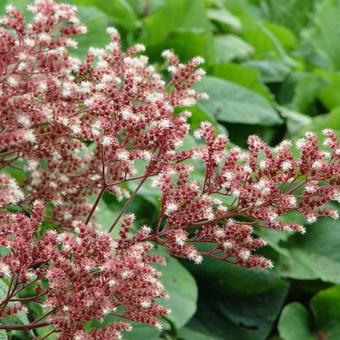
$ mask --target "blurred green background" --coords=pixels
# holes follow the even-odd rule
[[[202,120],[211,120],[219,131],[227,133],[233,143],[245,148],[247,135],[257,134],[272,146],[286,138],[296,139],[307,129],[320,133],[322,128],[330,127],[340,132],[340,0],[70,0],[64,1],[79,6],[79,13],[90,33],[78,39],[80,47],[76,53],[81,57],[90,46],[101,47],[108,43],[109,38],[105,31],[106,26],[116,25],[122,35],[124,47],[138,42],[146,45],[149,59],[163,72],[166,68],[160,56],[162,50],[172,48],[184,62],[197,54],[206,58],[205,68],[208,76],[197,85],[198,89],[208,92],[211,98],[192,108],[191,127],[196,128]],[[164,322],[163,332],[140,325],[125,337],[129,339],[171,339],[202,340],[221,339],[242,340],[281,339],[285,340],[340,339],[340,222],[324,219],[309,227],[305,236],[262,230],[257,230],[269,243],[261,252],[275,261],[275,268],[270,271],[248,270],[207,259],[199,266],[171,258],[162,279],[172,297],[164,303],[174,311]],[[156,194],[146,187],[140,193],[132,207],[138,218],[136,225],[153,223],[157,215],[158,203]],[[106,195],[96,219],[104,225],[109,225],[121,204]],[[9,2],[23,9],[30,2],[26,0],[2,1],[1,10]]]

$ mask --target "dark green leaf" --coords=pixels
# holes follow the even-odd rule
[[[214,38],[215,60],[216,63],[223,63],[228,62],[235,59],[240,60],[244,60],[252,54],[253,50],[252,46],[247,43],[243,40],[235,35],[231,34],[226,34],[224,35],[219,35]]]
[[[280,317],[278,328],[282,340],[308,340],[317,339],[311,333],[311,321],[307,310],[304,306],[299,303],[290,303],[289,305],[285,306]]]
[[[257,69],[245,66],[238,64],[231,63],[229,64],[215,64],[212,69],[212,75],[227,80],[237,83],[243,86],[260,94],[264,97],[271,102],[273,99],[273,97],[266,86],[262,83],[260,73]]]
[[[315,321],[320,338],[331,340],[338,340],[340,337],[340,286],[335,286],[328,289],[322,291],[317,294],[311,301],[311,306],[313,313],[315,317]]]
[[[201,110],[217,118],[217,120],[227,122],[240,123],[245,122],[248,124],[261,124],[267,126],[275,125],[281,123],[281,119],[278,114],[262,96],[244,87],[231,82],[214,77],[209,76],[204,78],[197,86],[197,90],[207,92],[210,97],[209,100],[202,101],[197,105]]]

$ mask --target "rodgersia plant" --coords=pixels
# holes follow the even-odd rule
[[[44,312],[42,316],[26,325],[3,322],[0,329],[32,331],[40,327],[51,326],[61,339],[113,339],[131,328],[129,321],[143,322],[161,328],[159,318],[170,312],[155,300],[166,295],[154,263],[164,263],[164,258],[150,251],[156,242],[168,249],[171,254],[199,263],[207,256],[246,267],[271,268],[271,261],[255,253],[266,242],[253,234],[253,226],[290,231],[305,232],[302,225],[287,221],[287,214],[294,211],[304,216],[308,225],[322,215],[338,219],[338,212],[324,205],[333,200],[340,201],[340,144],[333,130],[325,130],[323,146],[319,146],[316,136],[310,131],[294,145],[285,140],[273,150],[255,135],[248,138],[248,152],[229,145],[226,135],[216,135],[211,123],[203,122],[193,135],[203,142],[192,148],[179,148],[188,134],[190,112],[174,108],[191,106],[208,95],[194,92],[193,86],[205,73],[199,66],[204,61],[197,56],[184,65],[170,50],[163,53],[171,77],[167,83],[141,53],[145,47],[137,44],[126,51],[121,50],[120,36],[114,28],[106,29],[112,40],[104,49],[91,48],[84,60],[73,57],[67,50],[78,47],[73,35],[87,32],[76,17],[76,8],[48,0],[37,0],[27,8],[34,14],[32,22],[27,25],[21,13],[14,6],[6,6],[7,15],[0,20],[0,168],[6,170],[20,160],[27,176],[20,185],[4,170],[0,175],[0,276],[8,286],[4,298],[0,303],[0,317],[4,319],[26,311],[30,302],[39,303]],[[156,225],[131,229],[135,217],[127,210],[140,189],[150,179],[160,194],[160,211]],[[99,231],[93,215],[105,192],[127,201],[110,226],[104,226],[107,232]],[[105,327],[84,332],[84,325],[93,319],[102,320],[108,313],[120,320]],[[46,231],[41,227],[47,206],[54,228]],[[193,174],[193,165],[204,164],[205,174],[200,178]],[[136,190],[129,192],[124,184],[136,180]],[[33,288],[35,295],[22,297],[21,293]],[[120,230],[117,238],[110,236],[115,227]],[[206,243],[211,247],[203,252],[200,243]],[[142,171],[137,170],[137,163],[145,164]],[[89,199],[93,194],[97,197],[93,205]]]

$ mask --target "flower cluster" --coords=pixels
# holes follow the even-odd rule
[[[117,338],[121,331],[132,328],[127,322],[118,321],[105,328],[94,330],[89,334],[83,332],[84,324],[94,319],[101,320],[110,315],[127,320],[147,323],[161,328],[157,318],[168,313],[167,309],[154,303],[154,299],[167,296],[159,279],[159,272],[153,267],[153,263],[164,263],[163,258],[156,254],[147,254],[152,247],[151,243],[130,242],[128,246],[118,248],[118,242],[114,241],[108,233],[100,233],[78,221],[73,222],[74,233],[66,232],[57,234],[53,229],[45,233],[40,240],[35,237],[42,217],[43,205],[36,202],[30,218],[21,213],[13,214],[2,212],[0,219],[0,246],[4,247],[8,254],[0,261],[0,275],[12,278],[6,299],[1,304],[0,317],[8,316],[27,310],[24,303],[32,301],[41,303],[49,320],[36,323],[35,327],[53,326],[53,331],[60,333],[60,339],[83,339],[92,338],[101,334],[111,334],[111,338]],[[17,294],[38,282],[35,289],[36,295],[20,298]],[[48,287],[44,286],[43,279],[48,279]]]
[[[304,216],[307,224],[314,223],[320,215],[338,219],[338,211],[324,205],[331,201],[339,201],[340,171],[340,143],[334,131],[328,129],[324,130],[325,139],[324,148],[320,148],[316,136],[311,132],[307,132],[304,138],[297,141],[295,151],[300,154],[295,157],[292,142],[282,141],[276,148],[272,149],[256,136],[250,136],[248,140],[249,151],[245,152],[234,146],[228,152],[224,151],[228,141],[224,135],[215,136],[211,123],[203,122],[195,134],[197,138],[204,139],[206,145],[191,151],[191,157],[205,162],[205,180],[201,184],[190,177],[191,166],[178,164],[165,168],[154,180],[154,185],[161,189],[163,207],[160,218],[166,221],[157,233],[158,240],[175,255],[191,259],[198,263],[202,261],[202,255],[207,255],[247,267],[272,267],[271,261],[257,255],[253,255],[252,251],[264,245],[264,240],[252,237],[253,226],[261,226],[277,230],[305,232],[304,226],[287,221],[287,213],[294,211]],[[199,252],[194,243],[208,243],[213,247],[207,252]]]
[[[199,66],[204,61],[197,56],[184,64],[169,50],[163,52],[170,76],[167,83],[142,54],[145,46],[137,44],[123,52],[119,33],[113,27],[106,29],[112,40],[104,49],[90,48],[83,61],[71,55],[68,50],[78,47],[73,35],[85,33],[87,29],[79,22],[75,7],[50,0],[37,0],[27,8],[33,13],[32,23],[26,24],[23,16],[14,6],[6,6],[7,15],[0,19],[0,170],[11,166],[20,167],[25,176],[19,186],[8,174],[0,173],[0,245],[4,250],[0,258],[0,276],[9,284],[6,296],[0,303],[0,317],[24,311],[31,301],[40,303],[45,312],[40,318],[27,325],[0,324],[0,329],[31,331],[36,328],[49,326],[64,339],[116,339],[122,331],[130,329],[129,321],[141,322],[160,327],[159,318],[170,312],[157,303],[158,298],[167,296],[154,263],[163,263],[162,257],[149,251],[155,242],[167,248],[171,254],[199,263],[207,256],[246,267],[270,268],[272,263],[255,252],[266,243],[254,235],[253,228],[259,226],[279,230],[304,232],[303,225],[287,222],[287,214],[294,211],[304,216],[308,225],[322,215],[337,219],[339,214],[326,203],[340,200],[340,143],[334,131],[325,130],[324,146],[320,146],[315,135],[309,132],[294,145],[286,140],[273,149],[256,136],[249,136],[248,151],[230,146],[227,136],[216,134],[211,123],[203,122],[194,135],[199,141],[196,147],[180,149],[189,131],[190,112],[177,107],[190,106],[208,95],[194,91],[193,86],[205,73]],[[155,190],[159,190],[161,206],[156,226],[133,229],[134,215],[127,210],[141,187],[148,184],[149,178]],[[94,214],[105,192],[126,201],[106,233],[95,229]],[[54,228],[43,233],[42,227],[44,204]],[[103,322],[102,326],[85,332],[84,326],[93,319]],[[21,293],[34,287],[36,295],[22,298]],[[125,184],[132,181],[139,182],[132,193]],[[104,327],[108,314],[117,320]],[[119,226],[118,237],[113,238],[110,233]],[[8,208],[19,209],[20,213],[9,213]],[[89,204],[91,195],[98,196],[93,204]],[[204,173],[198,174],[203,165]]]
[[[156,151],[163,153],[175,149],[182,141],[188,131],[187,114],[173,115],[174,107],[180,105],[193,105],[203,94],[198,94],[191,88],[193,83],[203,75],[203,71],[196,68],[203,61],[199,58],[194,58],[185,65],[180,63],[170,51],[163,54],[172,66],[178,69],[169,85],[164,82],[153,66],[149,66],[147,57],[139,54],[144,50],[144,46],[137,44],[125,52],[121,50],[120,36],[114,28],[106,29],[112,40],[104,49],[91,48],[83,62],[68,53],[67,47],[74,48],[77,42],[70,37],[87,30],[79,23],[75,8],[69,5],[55,3],[51,0],[36,2],[28,8],[34,15],[32,23],[25,28],[23,16],[12,6],[7,6],[7,16],[0,21],[5,27],[0,29],[1,49],[0,121],[5,128],[0,135],[0,156],[5,155],[0,166],[19,157],[26,160],[27,177],[25,189],[28,203],[37,199],[52,203],[59,208],[54,211],[54,220],[68,226],[73,219],[88,215],[90,209],[86,198],[97,191],[104,183],[118,198],[124,198],[129,193],[113,184],[135,174],[134,162],[139,159],[148,160],[156,156]],[[89,149],[84,141],[92,141],[94,147]],[[15,36],[8,30],[14,30]]]

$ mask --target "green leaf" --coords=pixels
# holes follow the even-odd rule
[[[144,339],[152,340],[156,340],[160,338],[160,332],[157,328],[147,325],[139,323],[132,323],[133,328],[132,331],[128,332],[124,332],[123,337],[124,339],[131,340],[146,340]]]
[[[265,60],[252,60],[244,63],[244,65],[249,67],[256,68],[260,72],[262,80],[266,83],[270,83],[279,82],[283,81],[289,74],[291,70],[290,64],[285,61]]]
[[[267,10],[264,12],[268,20],[273,21],[290,28],[298,35],[301,31],[301,30],[308,26],[309,21],[312,16],[312,12],[314,8],[314,4],[319,0],[267,0],[266,2]]]
[[[200,32],[204,32],[209,26],[209,22],[206,16],[204,4],[202,0],[190,1],[192,0],[169,0],[154,13],[143,20],[143,34],[142,41],[147,45],[154,45],[163,42],[171,32],[179,31]]]
[[[217,120],[225,122],[255,124],[261,124],[267,126],[277,125],[281,123],[281,119],[278,114],[262,96],[244,87],[231,82],[214,77],[208,76],[203,79],[195,88],[199,91],[203,91],[207,92],[211,99],[202,101],[197,106],[203,111],[217,118]]]
[[[336,340],[340,338],[340,286],[335,286],[328,289],[322,291],[317,294],[311,301],[311,306],[313,313],[315,317],[315,321],[320,337],[325,339],[332,340]]]
[[[281,58],[283,59],[288,57],[286,53],[284,48],[275,34],[271,30],[266,27],[264,23],[251,17],[246,16],[241,18],[243,26],[241,37],[251,45],[255,48],[254,58],[258,59],[265,58]]]
[[[338,94],[340,91],[340,74],[335,72],[331,72],[323,70],[316,70],[315,73],[321,78],[320,82],[324,85],[319,90],[318,97],[322,103],[326,108],[330,110],[340,105],[340,100]]]
[[[297,43],[298,43],[294,33],[288,28],[287,27],[272,23],[266,22],[265,21],[264,26],[264,27],[270,31],[279,41],[282,46],[287,49],[293,49],[297,47]]]
[[[325,282],[340,283],[340,254],[338,250],[340,246],[340,230],[338,227],[338,222],[323,217],[319,222],[308,227],[306,235],[293,235],[285,244],[285,249],[289,250],[286,256],[282,256],[277,266],[281,271],[282,276],[298,279],[309,280],[319,279]]]
[[[284,308],[280,317],[278,328],[282,340],[310,340],[317,338],[311,334],[311,321],[307,310],[304,306],[299,303],[290,303]]]
[[[212,35],[208,32],[201,33],[193,32],[175,32],[170,35],[166,41],[156,46],[160,47],[154,53],[158,58],[162,50],[166,49],[170,47],[178,55],[180,59],[184,62],[198,55],[204,57],[207,63],[213,60],[214,54],[215,53],[213,44]]]
[[[217,339],[213,337],[206,334],[200,330],[197,329],[197,325],[196,323],[195,327],[185,327],[180,330],[179,330],[178,334],[180,338],[180,339],[189,340],[193,339],[198,340],[213,340]]]
[[[78,5],[93,6],[97,8],[107,14],[115,23],[119,24],[128,30],[134,30],[137,25],[137,18],[132,7],[130,5],[127,0],[113,0],[109,1],[95,0],[74,0],[74,3]],[[104,34],[104,30],[103,32],[100,34]]]
[[[29,321],[25,312],[18,312],[18,313],[11,315],[10,318],[20,323],[25,325],[29,324]],[[2,301],[5,297],[7,294],[8,289],[8,285],[2,280],[0,278],[0,301]],[[13,303],[14,302],[10,302],[9,305],[12,305]]]
[[[8,339],[7,334],[5,330],[0,330],[0,340],[7,340]]]
[[[166,258],[167,264],[162,271],[161,281],[164,285],[166,290],[170,295],[170,299],[162,299],[160,303],[166,307],[171,309],[171,314],[166,317],[175,325],[175,327],[178,329],[184,326],[194,314],[196,310],[196,305],[198,292],[195,280],[190,273],[178,260],[173,257],[163,248],[157,246],[156,251]]]
[[[307,73],[298,83],[295,89],[295,92],[292,104],[292,107],[296,110],[300,112],[305,113],[309,115],[314,115],[318,113],[318,110],[315,105],[315,102],[321,90],[325,84],[325,82],[319,75]]]
[[[293,135],[298,132],[312,123],[312,119],[308,116],[304,115],[300,113],[289,109],[283,106],[277,106],[277,108],[281,114],[282,117],[286,119],[286,122],[288,130],[290,135]]]
[[[106,28],[110,25],[110,20],[106,14],[94,7],[78,6],[78,13],[81,20],[87,27],[88,31],[86,34],[78,36],[77,39],[79,47],[75,50],[71,52],[74,54],[81,57],[85,55],[90,47],[93,46],[99,48],[103,47],[110,42],[110,38],[108,34],[105,33]]]
[[[226,25],[235,30],[239,31],[242,27],[241,21],[240,21],[238,17],[232,14],[232,13],[225,9],[210,9],[207,11],[207,15],[209,19]]]
[[[1,301],[6,297],[8,289],[8,285],[1,279],[0,280],[0,301]]]
[[[308,128],[316,132],[320,132],[322,129],[326,128],[330,128],[334,129],[338,133],[340,133],[340,107],[338,107],[334,109],[329,113],[328,114],[319,116],[314,118],[311,124]]]
[[[222,63],[237,59],[238,60],[242,60],[248,58],[253,52],[252,46],[247,43],[243,40],[235,35],[229,34],[224,35],[219,35],[214,37],[215,61],[217,63]]]
[[[288,288],[288,284],[269,271],[240,268],[224,262],[206,258],[201,266],[187,265],[197,280],[200,292],[198,310],[193,319],[189,323],[187,327],[199,331],[216,339],[226,339],[226,334],[228,339],[261,340],[265,339],[271,330],[285,298]]]
[[[340,45],[337,43],[339,39],[340,33],[339,19],[340,11],[340,0],[324,0],[317,6],[317,10],[314,16],[314,27],[311,38],[314,45],[317,49],[321,50],[328,59],[332,65],[333,69],[340,69]]]
[[[110,203],[107,203],[103,198],[99,203],[95,212],[94,216],[94,220],[99,224],[101,229],[107,231],[110,227],[113,222],[118,215],[122,207],[113,200],[112,199]],[[119,230],[119,228],[114,228],[114,229],[111,234],[114,238],[118,236]]]
[[[212,69],[212,75],[217,77],[237,83],[245,87],[258,93],[264,97],[271,102],[273,101],[273,95],[269,91],[267,87],[263,84],[261,80],[260,73],[257,69],[238,64],[231,63],[229,64],[215,64]]]

